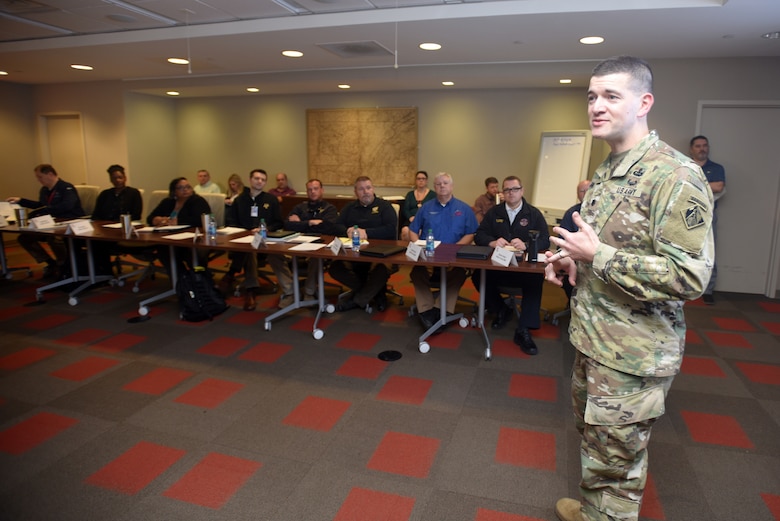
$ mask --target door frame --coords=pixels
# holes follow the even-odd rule
[[[780,213],[780,187],[776,196],[775,216],[773,224],[772,243],[770,247],[770,259],[768,259],[768,273],[764,289],[764,296],[775,299],[780,296],[780,258]],[[699,100],[697,108],[695,136],[701,134],[702,115],[705,108],[767,108],[780,109],[780,101],[776,100]]]
[[[77,111],[59,111],[55,112],[38,113],[38,131],[40,152],[43,163],[52,163],[49,128],[49,118],[60,117],[72,117],[76,119],[78,123],[78,129],[81,146],[81,152],[84,162],[84,179],[73,184],[83,184],[87,182],[88,172],[89,172],[87,151],[86,148],[86,138],[82,113]]]

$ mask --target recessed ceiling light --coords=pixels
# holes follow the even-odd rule
[[[766,33],[761,36],[761,37],[767,39],[780,39],[780,31],[775,31],[773,32]]]
[[[248,93],[249,92],[251,93],[255,93],[259,92],[260,89],[255,87],[250,87],[246,89]]]
[[[93,70],[93,67],[88,65],[75,64],[71,64],[70,67],[74,69],[79,70],[89,71]]]
[[[281,54],[287,57],[296,58],[302,57],[303,55],[304,54],[300,51],[294,50],[283,50]]]
[[[0,70],[0,76],[5,76],[9,74],[7,71],[4,71]]]
[[[442,85],[445,86],[454,86],[454,82],[450,81],[442,81]]]
[[[430,43],[423,43],[419,44],[419,48],[423,50],[433,51],[438,50],[440,50],[442,46],[440,44],[436,43],[428,42]]]
[[[181,94],[177,91],[167,91],[166,94],[170,96],[178,96]]]
[[[351,87],[350,85],[346,84],[339,84],[338,87],[340,89],[350,89]]]
[[[599,36],[590,36],[586,37],[580,38],[579,42],[586,45],[592,45],[599,44],[603,42],[604,42],[604,38]]]
[[[181,65],[186,65],[190,63],[189,60],[182,58],[168,58],[167,60],[169,63]]]
[[[570,79],[560,79],[559,82],[561,84],[571,84],[572,82],[572,80]]]

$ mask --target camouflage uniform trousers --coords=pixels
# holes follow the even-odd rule
[[[577,351],[572,377],[572,398],[578,431],[582,434],[581,453],[582,479],[580,485],[584,519],[590,521],[634,521],[638,520],[647,474],[648,458],[647,449],[653,424],[664,412],[664,400],[674,377],[643,377],[620,372],[605,366]]]

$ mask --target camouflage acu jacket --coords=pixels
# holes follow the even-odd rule
[[[714,259],[714,245],[711,225],[713,198],[710,188],[699,167],[688,158],[661,141],[654,130],[625,155],[617,166],[611,165],[611,156],[595,172],[592,185],[583,201],[581,215],[595,230],[601,242],[592,264],[579,263],[576,288],[571,303],[570,339],[578,350],[605,365],[625,373],[648,376],[669,376],[677,373],[681,363],[685,339],[684,300],[699,298],[709,279]]]

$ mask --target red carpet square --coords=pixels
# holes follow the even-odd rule
[[[408,497],[355,487],[351,491],[335,517],[333,521],[408,521],[411,515],[415,501],[413,497]]]
[[[686,374],[712,377],[725,378],[726,375],[714,359],[695,357],[688,355],[683,358],[681,369],[681,373]]]
[[[41,412],[5,430],[0,432],[0,451],[14,455],[20,455],[39,445],[76,424],[78,420],[61,415],[45,412]]]
[[[217,453],[210,453],[178,481],[164,492],[163,496],[214,509],[218,509],[228,502],[231,498],[262,465],[261,463]]]
[[[720,328],[725,330],[747,332],[752,332],[756,331],[755,327],[746,320],[742,319],[720,317],[716,317],[712,319],[718,326]]]
[[[219,337],[197,350],[198,353],[203,354],[226,358],[230,356],[244,347],[250,342],[248,340],[237,338],[223,337]]]
[[[31,308],[19,307],[12,307],[4,309],[0,309],[0,321],[15,319],[23,315],[32,312]]]
[[[340,348],[367,352],[371,350],[381,338],[381,335],[368,334],[364,333],[349,333],[341,339],[335,345]]]
[[[61,325],[76,319],[77,317],[73,315],[55,313],[44,317],[21,324],[23,325],[21,326],[29,329],[42,330],[50,329]]]
[[[57,351],[35,347],[29,347],[13,353],[0,358],[0,370],[14,371],[55,355]]]
[[[423,403],[433,383],[432,380],[400,376],[391,376],[376,397],[378,400],[416,405],[419,405]]]
[[[184,450],[164,446],[145,441],[141,441],[123,454],[87,478],[85,482],[92,485],[128,495],[135,495],[143,489],[180,459],[185,454]]]
[[[553,402],[557,401],[557,379],[550,377],[514,374],[511,378],[508,395],[511,397]]]
[[[282,422],[283,424],[318,431],[327,432],[332,429],[351,405],[351,402],[330,399],[313,396],[307,396]]]
[[[645,491],[643,497],[640,513],[640,517],[646,518],[652,520],[665,521],[666,519],[662,506],[660,502],[658,492],[652,474],[648,473],[647,478]]]
[[[244,387],[244,384],[211,378],[210,377],[174,400],[175,402],[209,409],[217,407],[233,395]]]
[[[545,521],[539,518],[525,516],[517,514],[513,514],[478,508],[474,521]]]
[[[708,305],[703,302],[703,298],[701,296],[700,298],[690,301],[686,301],[685,304],[687,306],[701,307],[705,307]]]
[[[519,346],[515,344],[512,340],[504,339],[495,339],[492,343],[491,349],[493,357],[518,358],[520,359],[527,358],[531,357],[522,352]]]
[[[255,362],[270,364],[275,362],[293,348],[287,344],[267,342],[260,342],[239,356],[237,359]]]
[[[64,379],[74,381],[83,381],[92,377],[120,363],[119,361],[101,357],[91,356],[69,365],[49,374],[53,376]]]
[[[780,302],[761,302],[760,301],[759,306],[763,308],[765,311],[775,313],[780,313]]]
[[[121,333],[96,343],[91,348],[92,350],[111,353],[117,353],[130,348],[146,340],[148,337],[126,333]]]
[[[433,335],[428,337],[426,340],[431,347],[438,348],[457,350],[463,341],[463,335],[459,333],[445,332]],[[459,327],[454,323],[449,325],[449,327]]]
[[[371,320],[378,322],[401,323],[405,322],[408,317],[407,311],[403,308],[394,307],[390,306],[385,312],[376,312],[371,315]]]
[[[555,435],[548,433],[501,427],[495,454],[495,462],[517,466],[534,468],[542,470],[555,471],[556,466]]]
[[[556,340],[560,338],[561,330],[558,326],[554,326],[546,322],[542,322],[540,328],[536,330],[530,330],[533,337],[540,338],[552,339]]]
[[[775,335],[780,335],[780,322],[762,322],[761,325],[763,327],[772,334]]]
[[[752,349],[753,346],[740,334],[736,333],[714,332],[705,332],[706,336],[716,345],[726,347],[732,347]]]
[[[697,331],[690,329],[686,329],[686,344],[695,344],[699,345],[703,343],[701,336],[699,335]]]
[[[153,370],[141,377],[129,383],[122,387],[123,390],[152,395],[161,395],[193,375],[194,373],[189,371],[165,367],[161,367]]]
[[[780,385],[780,366],[764,364],[744,362],[737,362],[736,365],[752,382],[773,385]]]
[[[110,335],[110,331],[97,329],[87,328],[56,340],[57,343],[68,345],[77,346],[85,345]]]
[[[377,379],[389,364],[376,358],[361,356],[350,356],[339,368],[336,372],[337,375],[351,377],[373,380]]]
[[[314,323],[315,317],[304,317],[293,324],[289,329],[297,331],[301,331],[311,333],[314,328]],[[325,318],[321,318],[317,324],[318,329],[326,330],[328,326],[332,324],[333,321]]]
[[[682,416],[686,424],[692,439],[697,442],[750,449],[755,447],[749,439],[735,418],[730,416],[688,411],[682,411]]]
[[[373,470],[419,478],[427,478],[441,442],[437,439],[396,432],[387,432],[369,461],[366,467]]]
[[[775,519],[775,520],[780,521],[780,495],[769,494],[767,493],[762,493],[761,496],[771,513]]]

